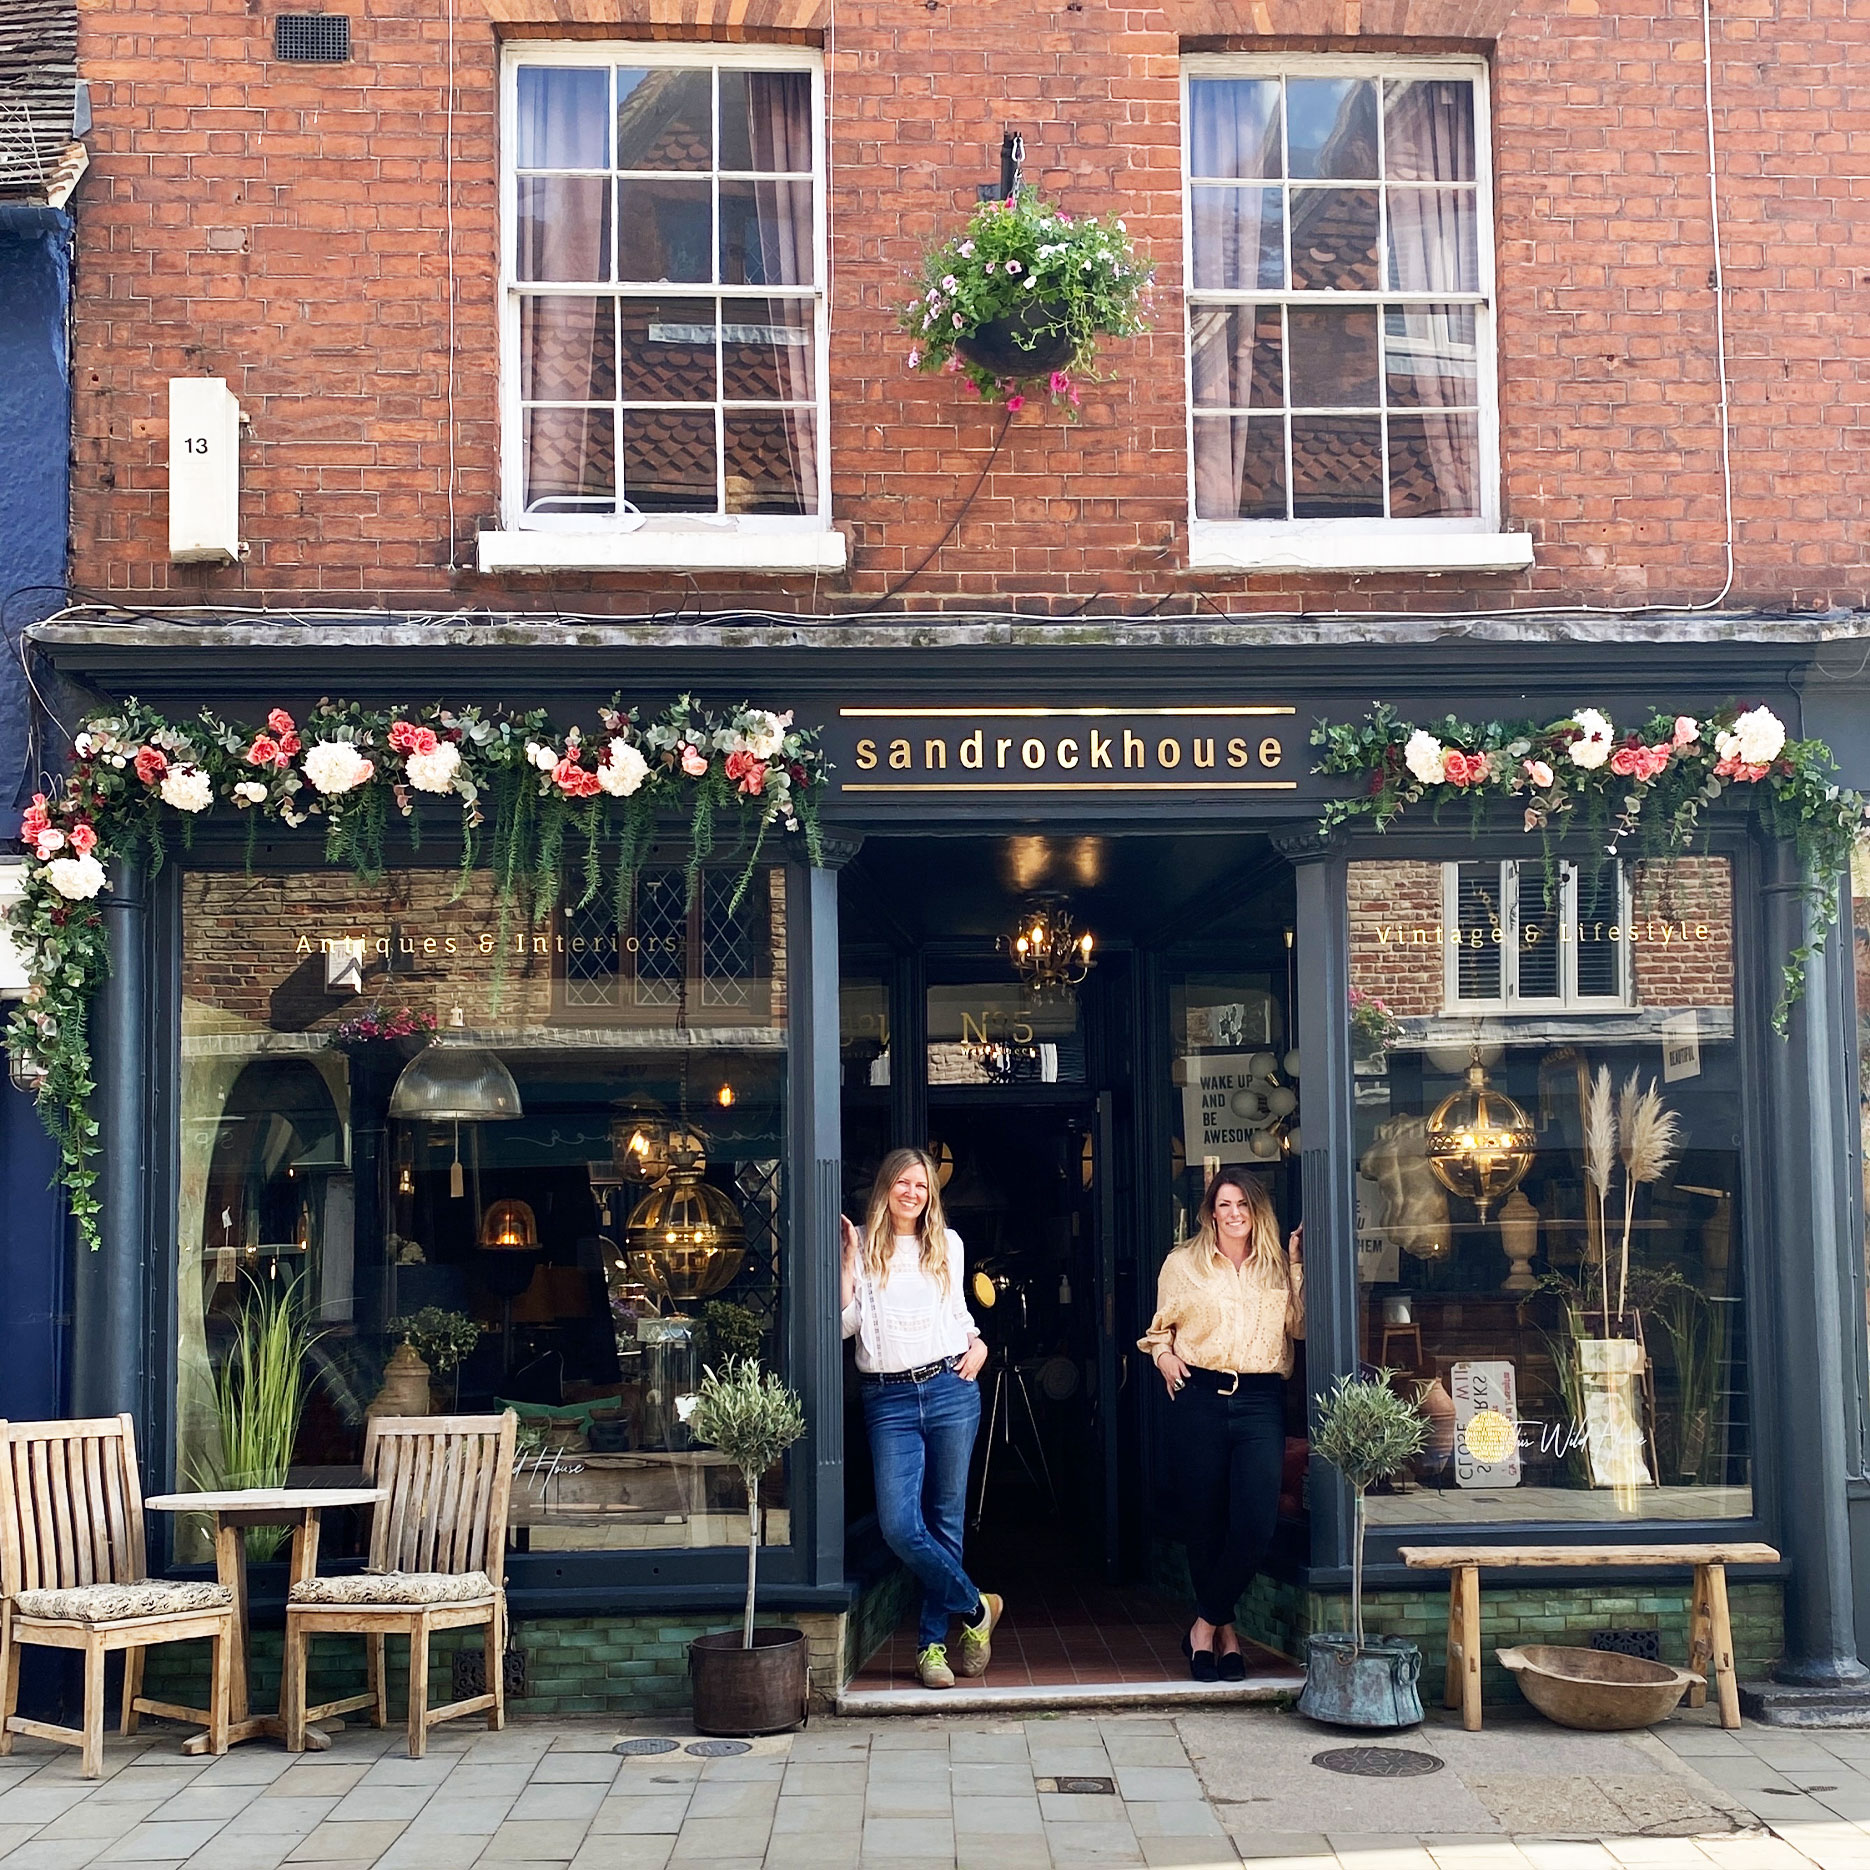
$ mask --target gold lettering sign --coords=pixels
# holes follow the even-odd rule
[[[1303,764],[1293,706],[1271,704],[1189,708],[1015,707],[842,708],[831,738],[835,790],[847,793],[1028,793],[1097,791],[1294,792]]]

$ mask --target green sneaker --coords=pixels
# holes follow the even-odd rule
[[[981,1598],[987,1612],[977,1625],[961,1623],[955,1672],[964,1677],[976,1677],[986,1674],[991,1658],[991,1637],[1004,1611],[1003,1599],[996,1594],[983,1593]]]
[[[933,1643],[923,1649],[917,1657],[917,1677],[923,1687],[933,1689],[946,1689],[955,1686],[955,1674],[948,1664],[945,1644]]]

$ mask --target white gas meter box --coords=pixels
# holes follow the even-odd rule
[[[222,378],[183,378],[169,382],[169,493],[170,557],[173,562],[236,562],[245,552],[239,536],[239,435],[242,417],[238,402]]]

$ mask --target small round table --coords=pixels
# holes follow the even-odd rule
[[[230,1685],[228,1741],[230,1745],[261,1737],[284,1738],[285,1723],[281,1713],[254,1715],[250,1710],[247,1659],[249,1624],[245,1529],[250,1526],[288,1525],[292,1532],[287,1589],[316,1575],[321,1513],[331,1507],[372,1505],[387,1498],[387,1488],[293,1488],[287,1487],[163,1494],[145,1499],[145,1508],[166,1512],[200,1512],[213,1517],[217,1578],[232,1592],[238,1619],[239,1643]],[[134,1710],[206,1725],[206,1712],[135,1697]],[[204,1731],[183,1742],[185,1755],[206,1752],[209,1738]],[[329,1736],[315,1729],[307,1729],[307,1745],[317,1751],[329,1748]],[[140,1686],[140,1650],[126,1667],[137,1667]]]

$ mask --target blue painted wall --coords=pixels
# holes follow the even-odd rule
[[[35,788],[29,764],[30,697],[15,649],[26,626],[62,606],[67,565],[71,407],[68,342],[72,218],[60,210],[0,203],[0,620],[7,641],[0,648],[0,833],[10,849],[14,807]],[[0,1079],[0,1197],[5,1203],[5,1224],[0,1229],[0,1417],[22,1419],[62,1414],[66,1233],[62,1198],[52,1187],[57,1158],[30,1099]]]

